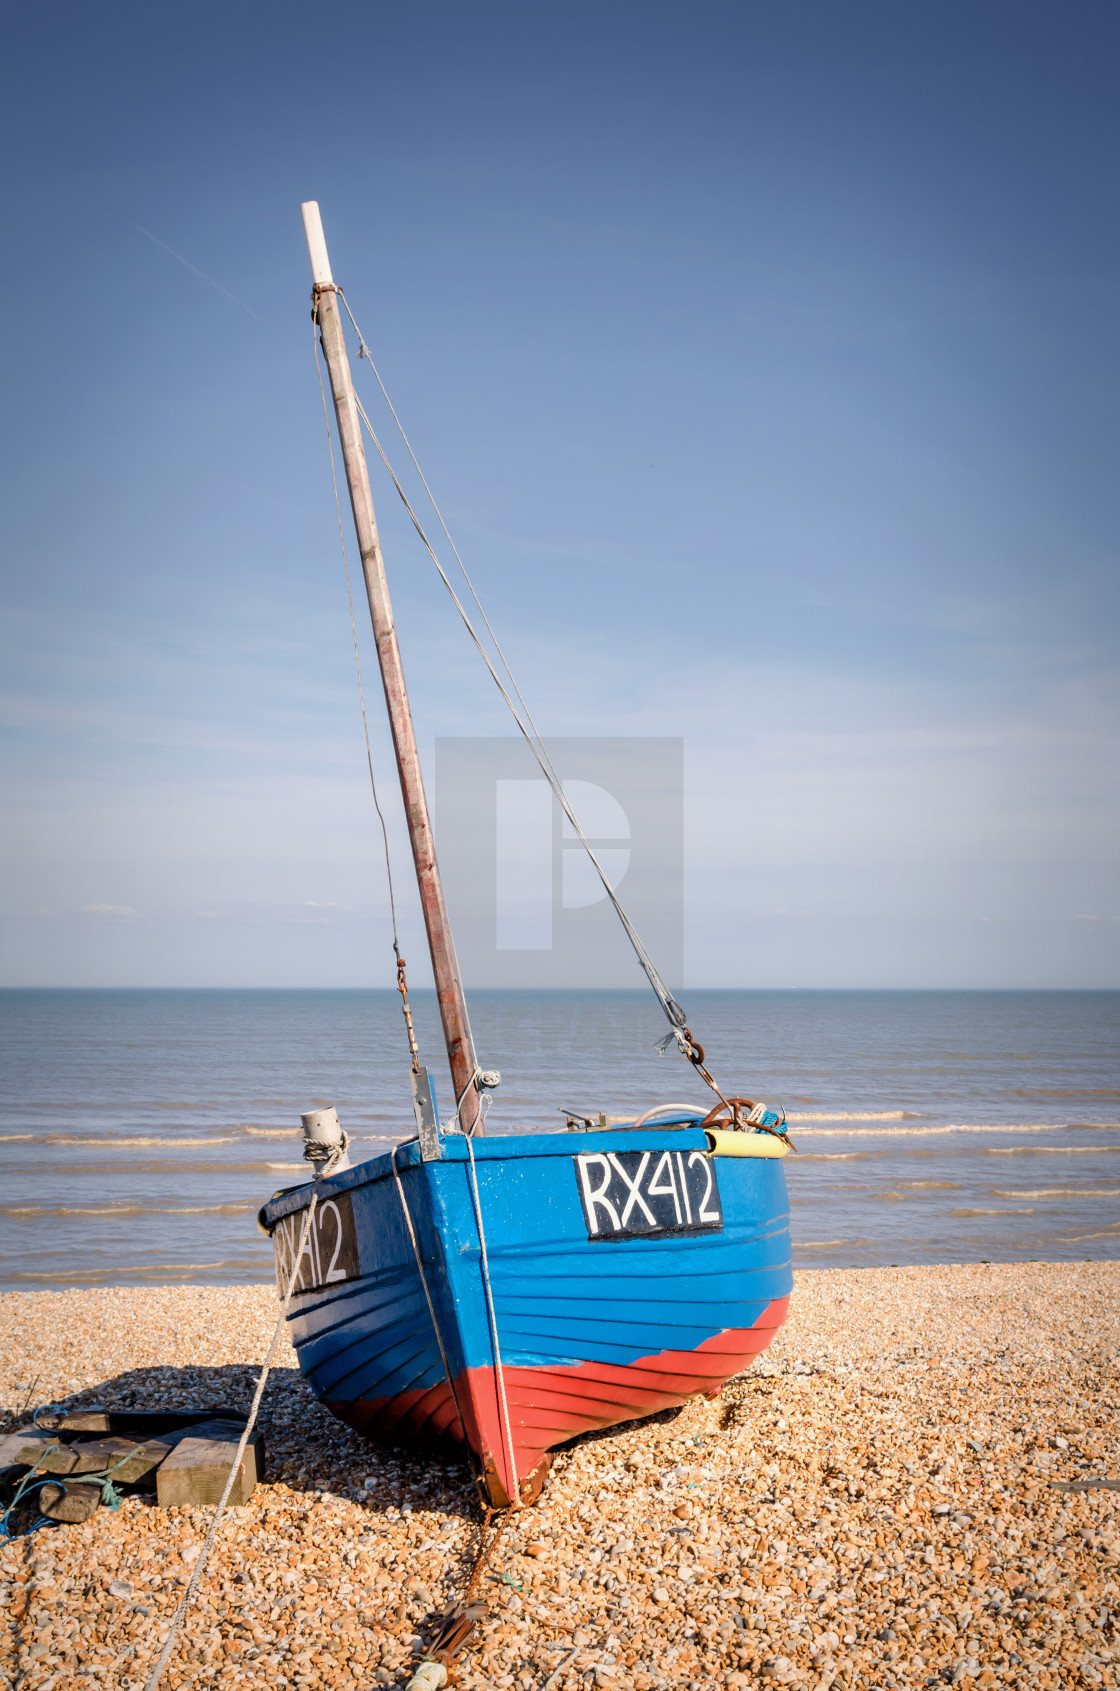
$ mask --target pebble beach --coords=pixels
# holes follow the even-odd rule
[[[1120,1264],[1099,1261],[810,1271],[797,1274],[789,1321],[761,1363],[709,1400],[579,1441],[558,1454],[541,1501],[510,1522],[482,1583],[489,1614],[456,1662],[455,1683],[469,1691],[750,1687],[976,1686],[1091,1687],[1120,1685],[1120,1451]],[[402,1686],[419,1659],[434,1618],[461,1595],[477,1547],[479,1516],[465,1465],[407,1451],[375,1450],[332,1420],[306,1392],[285,1341],[263,1400],[267,1482],[227,1516],[163,1682],[168,1687]],[[0,1399],[11,1420],[27,1403],[153,1407],[214,1402],[247,1408],[277,1315],[271,1286],[18,1292],[0,1298]],[[213,1513],[205,1508],[163,1510],[136,1496],[80,1525],[51,1527],[0,1548],[0,1671],[18,1691],[73,1691],[94,1684],[139,1691],[155,1661]]]

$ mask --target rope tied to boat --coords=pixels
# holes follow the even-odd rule
[[[293,1259],[293,1266],[277,1323],[259,1377],[248,1417],[208,1532],[192,1569],[184,1595],[172,1618],[167,1638],[146,1683],[145,1691],[157,1691],[184,1620],[191,1606],[212,1547],[259,1412],[264,1390],[284,1328],[299,1276],[312,1220],[318,1203],[318,1191],[313,1189]]]
[[[758,1132],[766,1133],[787,1143],[793,1151],[797,1149],[789,1138],[786,1116],[783,1106],[774,1111],[767,1104],[746,1098],[732,1097],[717,1105],[697,1124],[701,1130],[715,1129],[723,1125],[720,1120],[725,1113],[729,1116],[725,1126],[730,1130],[745,1132],[749,1129]]]
[[[491,1524],[499,1511],[489,1504],[484,1505],[479,1548],[467,1587],[460,1602],[447,1616],[406,1687],[406,1691],[439,1691],[447,1682],[451,1662],[475,1628],[490,1613],[487,1603],[475,1601],[478,1586],[509,1520],[522,1506],[514,1458],[513,1443],[477,1182],[472,1138],[465,1136],[471,1173],[471,1187],[480,1242],[480,1255],[495,1361],[495,1373],[510,1470],[511,1487],[514,1494],[491,1536]],[[475,1455],[468,1439],[448,1355],[443,1341],[414,1226],[396,1161],[398,1146],[391,1153],[391,1167],[444,1370],[471,1465],[475,1467]],[[481,1479],[480,1471],[475,1468],[476,1478]]]
[[[478,1586],[510,1518],[522,1506],[517,1477],[509,1415],[477,1183],[472,1139],[468,1134],[466,1142],[471,1172],[471,1186],[480,1241],[480,1254],[495,1360],[495,1371],[514,1497],[503,1511],[496,1530],[491,1534],[491,1525],[498,1511],[491,1504],[484,1504],[478,1553],[463,1598],[448,1614],[407,1685],[405,1691],[438,1691],[446,1684],[452,1659],[489,1611],[487,1604],[475,1601]],[[396,1158],[399,1146],[391,1152],[391,1168],[448,1386],[452,1396],[465,1449],[477,1480],[482,1480],[466,1430],[453,1375]]]
[[[346,1153],[349,1145],[349,1135],[342,1129],[340,1141],[330,1142],[313,1139],[305,1140],[303,1158],[314,1165],[317,1179],[325,1178]]]
[[[470,1168],[470,1183],[480,1247],[480,1263],[490,1327],[500,1413],[506,1448],[506,1457],[509,1467],[509,1495],[511,1509],[521,1508],[522,1504],[518,1480],[511,1424],[487,1251],[472,1138],[468,1135],[465,1140]]]
[[[442,1335],[420,1250],[416,1233],[396,1161],[398,1146],[394,1146],[391,1155],[391,1167],[399,1199],[442,1363],[447,1384],[450,1391],[464,1444],[473,1467],[474,1453],[468,1439],[463,1415],[449,1359]]]

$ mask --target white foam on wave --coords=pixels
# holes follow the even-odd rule
[[[875,1200],[905,1201],[923,1196],[927,1192],[933,1190],[962,1190],[965,1183],[957,1182],[911,1182],[905,1184],[910,1188],[916,1188],[916,1190],[893,1190],[870,1194]]]
[[[881,1138],[895,1136],[940,1136],[952,1134],[1043,1133],[1061,1133],[1078,1130],[1107,1131],[1120,1131],[1120,1123],[1078,1123],[1039,1124],[1033,1123],[945,1124],[883,1129],[803,1128],[800,1133],[817,1137],[832,1136]],[[797,1118],[787,1117],[791,1121]]]
[[[896,1182],[897,1186],[906,1190],[922,1191],[927,1190],[959,1190],[963,1183],[938,1180],[906,1180]],[[902,1194],[895,1193],[891,1194],[879,1194],[885,1196]]]
[[[243,1259],[230,1259],[207,1263],[151,1264],[144,1268],[145,1281],[140,1284],[149,1284],[154,1277],[163,1280],[196,1273],[235,1270],[251,1270],[255,1275],[267,1271],[267,1258],[255,1257]],[[64,1281],[71,1285],[104,1281],[112,1277],[114,1282],[119,1281],[122,1272],[120,1264],[100,1269],[49,1271],[10,1271],[6,1278],[17,1281]],[[271,1284],[266,1278],[262,1283]],[[132,1282],[126,1282],[131,1288]]]
[[[810,1161],[833,1160],[856,1160],[869,1158],[872,1154],[869,1150],[843,1153],[800,1153],[797,1159],[799,1163]]]
[[[232,1214],[255,1210],[258,1206],[251,1203],[230,1203],[213,1205],[180,1207],[119,1203],[97,1206],[0,1206],[0,1214],[14,1217],[65,1216],[98,1216],[111,1218],[132,1215],[148,1215]]]
[[[991,1196],[1000,1198],[1033,1200],[1060,1197],[1075,1197],[1081,1199],[1120,1197],[1120,1187],[1100,1188],[1058,1188],[1015,1190],[992,1189]]]
[[[902,1110],[871,1112],[852,1112],[838,1110],[827,1112],[788,1112],[787,1120],[804,1122],[813,1121],[855,1120],[864,1121],[914,1119],[920,1119],[921,1113]]]
[[[100,1137],[50,1134],[46,1135],[22,1135],[13,1137],[34,1139],[43,1144],[98,1148],[153,1148],[174,1149],[207,1147],[213,1145],[238,1143],[238,1136],[232,1135],[187,1138],[169,1137],[126,1136]]]
[[[1040,1213],[1032,1208],[1025,1209],[1021,1208],[958,1208],[948,1212],[954,1217],[962,1218],[969,1217],[1008,1215],[1020,1216]]]
[[[1086,1146],[1032,1145],[1015,1147],[982,1147],[980,1154],[994,1156],[1010,1156],[1020,1154],[1033,1154],[1037,1155],[1052,1154],[1104,1154],[1111,1152],[1120,1151],[1120,1145],[1092,1145]]]

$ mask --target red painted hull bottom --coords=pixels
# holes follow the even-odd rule
[[[454,1384],[468,1441],[481,1460],[491,1502],[501,1507],[517,1492],[529,1500],[538,1494],[548,1465],[546,1452],[580,1434],[646,1416],[680,1404],[697,1393],[713,1395],[768,1347],[788,1312],[788,1297],[772,1301],[752,1327],[719,1332],[691,1352],[669,1350],[622,1365],[595,1362],[553,1367],[506,1366],[503,1371],[517,1476],[512,1475],[494,1368],[464,1368]],[[431,1388],[403,1393],[391,1398],[325,1401],[325,1408],[363,1435],[385,1444],[412,1442],[422,1438],[463,1442],[454,1397],[445,1381]]]

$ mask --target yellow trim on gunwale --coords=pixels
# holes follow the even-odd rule
[[[708,1143],[708,1155],[715,1156],[776,1158],[785,1157],[790,1148],[788,1142],[779,1136],[765,1132],[723,1131],[705,1128],[705,1133]]]

